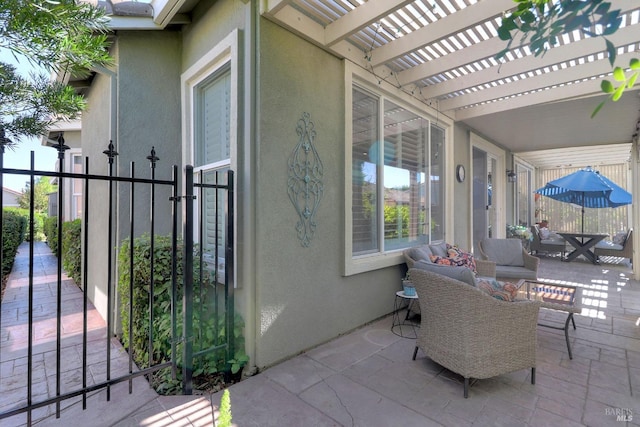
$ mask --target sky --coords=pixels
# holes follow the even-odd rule
[[[20,169],[30,169],[30,154],[33,150],[35,154],[35,170],[54,171],[57,157],[57,153],[54,148],[42,146],[40,139],[32,138],[24,138],[18,141],[18,145],[12,150],[8,148],[5,152],[3,161],[5,168]],[[0,62],[9,63],[15,66],[19,73],[26,77],[35,69],[26,59],[21,59],[18,63],[11,53],[4,49],[0,49]],[[25,175],[10,175],[8,174],[3,176],[3,187],[9,188],[18,191],[22,191],[29,177]]]

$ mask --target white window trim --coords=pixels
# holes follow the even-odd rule
[[[506,238],[506,151],[473,132],[470,132],[470,139],[469,158],[473,159],[473,147],[477,148],[485,152],[496,160],[496,170],[495,182],[493,183],[494,189],[492,193],[492,202],[495,203],[496,215],[496,233],[494,237],[499,238]],[[471,237],[473,234],[473,210],[472,206],[473,196],[473,185],[471,188],[469,202],[470,209],[469,210],[471,228],[469,228]],[[471,162],[469,176],[473,177],[473,162]]]
[[[194,133],[195,119],[192,109],[194,97],[194,91],[197,85],[228,64],[230,65],[231,88],[230,135],[230,162],[219,162],[214,165],[203,165],[193,170],[210,169],[214,166],[228,166],[233,170],[237,170],[238,106],[239,93],[238,86],[238,77],[239,73],[238,66],[239,61],[238,50],[238,29],[233,31],[218,44],[184,72],[181,77],[182,98],[183,158],[186,163],[194,165],[195,159],[195,137]]]
[[[514,155],[514,169],[516,173],[524,170],[529,172],[530,180],[530,185],[531,197],[529,197],[529,203],[528,210],[529,216],[528,221],[530,225],[535,223],[534,213],[535,209],[535,203],[534,199],[533,192],[535,188],[535,167],[530,163]],[[517,190],[514,194],[514,198],[513,209],[514,215],[517,215],[517,211],[518,203],[516,202]]]
[[[230,170],[237,171],[237,148],[240,122],[238,118],[240,92],[239,87],[240,60],[239,53],[239,34],[238,29],[234,29],[221,41],[184,72],[181,77],[182,135],[182,156],[184,165],[193,165],[195,161],[195,118],[193,109],[194,93],[197,86],[214,73],[228,65],[230,72],[230,127],[229,131],[230,149],[230,159],[193,168],[196,180],[199,171],[217,169],[228,166]],[[237,267],[238,263],[234,263],[233,277],[237,277]],[[198,209],[194,209],[194,220],[198,223]],[[234,241],[237,241],[237,226],[234,230]],[[237,193],[234,193],[234,205],[237,205]],[[196,242],[200,239],[197,232],[193,237]],[[234,248],[234,259],[237,259],[237,248]],[[238,280],[233,280],[234,286],[238,288]],[[236,225],[238,219],[236,215],[233,221]],[[183,181],[183,194],[186,186]]]
[[[380,81],[372,74],[350,62],[345,60],[345,125],[344,206],[344,276],[348,276],[405,263],[403,252],[399,250],[362,255],[354,257],[352,253],[352,163],[352,89],[355,84],[375,94],[380,94],[404,107],[409,108],[417,114],[429,120],[431,124],[435,124],[445,130],[445,169],[444,173],[446,177],[453,176],[453,159],[453,121],[448,117],[428,107],[424,104],[396,87],[384,81]],[[445,194],[445,218],[451,218],[452,196],[452,179],[446,179],[444,188]],[[452,227],[451,221],[447,221],[445,232],[445,239]]]
[[[74,205],[76,197],[80,196],[81,200],[81,204],[83,202],[84,192],[84,182],[81,183],[81,192],[74,192],[74,184],[73,179],[68,179],[69,183],[69,187],[64,190],[69,192],[65,194],[70,194],[68,206],[64,208],[69,210],[66,217],[70,220],[75,220],[75,212]],[[74,161],[76,157],[80,157],[83,171],[85,166],[81,148],[78,148],[69,150],[69,161],[65,162],[69,173],[73,173],[74,165]],[[80,218],[84,215],[84,205],[81,208],[83,214]]]

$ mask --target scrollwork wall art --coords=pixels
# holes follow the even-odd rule
[[[297,124],[296,130],[298,137],[298,142],[288,160],[288,195],[298,215],[299,219],[294,227],[303,247],[309,247],[317,227],[316,218],[317,211],[324,192],[323,175],[323,165],[314,145],[315,133],[314,124],[310,119],[310,114],[304,112]]]

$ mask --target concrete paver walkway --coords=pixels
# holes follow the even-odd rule
[[[45,243],[37,241],[34,245],[33,273],[32,336],[32,403],[38,403],[55,396],[59,386],[61,395],[81,389],[83,382],[83,318],[84,294],[74,282],[63,274],[61,286],[61,299],[60,384],[58,385],[56,349],[57,345],[57,259]],[[29,288],[29,244],[25,241],[19,249],[12,272],[8,280],[1,308],[0,375],[0,412],[6,412],[26,405],[27,399],[28,342]],[[130,413],[154,401],[158,396],[143,378],[137,378],[134,382],[134,394],[128,394],[128,382],[117,384],[111,387],[111,402],[106,402],[106,391],[89,393],[88,408],[78,419],[86,418],[85,426],[112,425],[123,419],[127,419]],[[87,352],[86,385],[90,386],[106,381],[106,364],[107,345],[111,346],[111,379],[128,373],[128,355],[115,337],[107,341],[106,324],[90,300],[87,305]],[[33,410],[31,421],[36,425],[59,424],[68,425],[70,413],[82,408],[82,396],[60,402],[64,415],[56,421],[56,405],[49,405]],[[18,426],[27,424],[27,413],[0,420],[0,426]]]
[[[230,387],[234,425],[241,426],[438,426],[640,426],[640,283],[631,279],[631,269],[624,265],[595,265],[580,262],[564,263],[552,258],[542,258],[539,276],[542,281],[561,281],[583,287],[585,309],[576,318],[577,330],[570,331],[574,359],[569,359],[562,331],[538,328],[537,383],[531,386],[529,369],[479,381],[471,388],[469,399],[463,399],[461,379],[419,353],[416,361],[411,360],[415,340],[399,338],[390,331],[391,317],[387,317],[311,350]],[[131,396],[126,383],[112,386],[112,402],[107,402],[103,390],[91,396],[84,412],[80,403],[66,404],[59,419],[54,417],[51,407],[36,411],[38,426],[213,426],[221,393],[201,396],[158,396],[139,378]],[[26,309],[17,293],[2,304],[2,331],[0,409],[5,410],[21,395],[17,391],[13,402],[5,401],[5,383],[16,390],[19,377],[24,374],[24,333],[19,331],[17,320]],[[40,395],[51,394],[51,331],[49,323],[55,320],[55,309],[43,303],[33,306],[43,324],[38,326],[38,362],[34,364],[34,377],[42,379]],[[45,279],[38,279],[44,301],[51,297],[51,271],[51,255],[42,247],[37,248]],[[104,326],[93,323],[91,346],[106,346]],[[541,309],[541,321],[563,323],[565,314]],[[70,365],[65,372],[65,385],[77,382],[76,367]],[[74,359],[78,344],[72,332],[65,350]],[[97,380],[104,371],[97,360],[90,370]],[[23,425],[24,417],[0,421],[0,425]],[[21,267],[17,265],[11,280],[19,289]],[[64,296],[71,308],[76,297]],[[121,355],[116,342],[112,342],[115,355]],[[64,292],[78,290],[74,285],[66,287]],[[627,416],[628,422],[619,421],[620,415]],[[20,253],[20,266],[24,255],[24,246]],[[389,296],[390,311],[394,299]],[[75,324],[70,316],[68,324]]]

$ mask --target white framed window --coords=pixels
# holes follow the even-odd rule
[[[184,73],[182,77],[183,99],[183,156],[185,162],[194,165],[195,181],[210,184],[226,184],[227,171],[236,169],[237,160],[238,110],[238,34],[236,29]],[[205,252],[205,261],[217,270],[219,277],[223,277],[225,266],[225,251],[226,227],[224,213],[224,206],[226,199],[226,192],[213,189],[204,189],[202,194],[203,210],[194,212],[197,227],[193,228],[195,241],[201,244]]]
[[[70,220],[74,220],[82,217],[83,211],[83,179],[79,178],[73,178],[71,182],[71,211]],[[83,159],[82,154],[71,154],[71,173],[84,173]]]
[[[515,207],[514,211],[516,215],[515,224],[523,226],[529,226],[533,224],[533,220],[532,207],[534,203],[533,190],[534,192],[533,174],[534,170],[533,167],[520,161],[515,161],[516,180],[515,184],[516,188]]]
[[[445,230],[445,171],[447,124],[435,123],[433,119],[413,103],[357,80],[351,82],[347,105],[347,139],[345,193],[345,230],[345,275],[354,274],[404,262],[402,255],[402,249],[424,243],[444,240]]]

